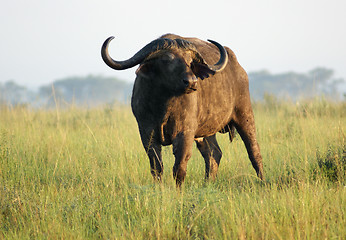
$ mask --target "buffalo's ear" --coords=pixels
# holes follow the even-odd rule
[[[192,70],[196,77],[200,78],[202,81],[204,78],[208,78],[210,75],[214,75],[215,73],[215,71],[211,70],[206,64],[202,63],[192,62],[191,67]]]

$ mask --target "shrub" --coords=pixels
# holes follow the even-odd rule
[[[325,178],[332,182],[336,182],[338,181],[342,182],[345,178],[346,162],[346,149],[344,143],[343,146],[337,147],[333,147],[329,146],[327,152],[324,154],[317,152],[317,159],[318,169],[321,175]]]

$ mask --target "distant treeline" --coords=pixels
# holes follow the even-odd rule
[[[344,79],[334,77],[334,71],[326,68],[316,68],[306,73],[300,73],[292,72],[277,74],[271,74],[270,72],[266,71],[253,72],[249,73],[250,89],[251,97],[256,100],[262,99],[265,94],[273,95],[278,98],[283,99],[289,99],[295,101],[301,98],[310,98],[316,96],[322,95],[338,100],[344,100],[346,89],[346,83]]]
[[[51,84],[42,86],[36,91],[31,90],[26,87],[18,85],[13,81],[9,81],[3,84],[0,83],[0,102],[7,104],[16,105],[28,104],[34,107],[46,107],[48,108],[57,106],[64,107],[73,105],[80,106],[93,107],[108,104],[127,104],[131,95],[132,87],[133,84],[122,81],[112,77],[90,75],[85,77],[69,77],[55,81]]]
[[[53,107],[57,105],[61,107],[73,105],[91,107],[107,104],[128,104],[130,99],[133,84],[111,77],[90,75],[85,77],[70,77],[55,81],[51,84],[42,86],[36,91],[31,90],[24,86],[19,85],[14,81],[8,81],[4,83],[0,83],[0,104],[17,105],[21,105],[26,104],[35,107]],[[305,73],[299,73],[291,72],[279,74],[272,74],[267,71],[250,72],[249,76],[251,96],[253,100],[261,100],[266,95],[271,95],[281,99],[289,99],[293,101],[303,98],[310,98],[315,96],[322,95],[339,100],[345,100],[345,90],[346,84],[345,79],[335,78],[333,70],[325,68],[317,68]]]

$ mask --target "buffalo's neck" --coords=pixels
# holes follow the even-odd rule
[[[145,120],[154,124],[159,124],[164,117],[167,111],[167,105],[174,96],[174,95],[165,89],[161,87],[157,86],[153,86],[150,82],[145,82],[144,79],[137,79],[134,85],[131,102],[132,109],[134,114],[137,119]]]
[[[145,127],[155,130],[161,143],[165,145],[170,144],[177,134],[188,131],[194,131],[197,126],[196,119],[197,121],[197,93],[195,92],[187,94],[174,94],[164,89],[158,87],[154,88],[146,87],[139,89],[135,84],[131,102],[133,112],[138,122],[144,122]]]

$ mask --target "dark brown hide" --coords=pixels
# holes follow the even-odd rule
[[[154,51],[140,61],[140,65],[136,72],[137,76],[134,85],[131,103],[132,109],[137,121],[143,145],[150,159],[151,173],[155,179],[161,179],[163,168],[161,153],[161,146],[173,144],[173,151],[175,158],[175,163],[173,169],[173,175],[176,180],[177,186],[181,185],[185,179],[187,163],[191,155],[194,140],[205,161],[206,165],[206,177],[215,178],[222,154],[215,136],[217,132],[229,133],[232,141],[235,127],[245,144],[251,162],[259,178],[264,179],[261,154],[256,138],[256,132],[254,118],[250,100],[247,74],[239,64],[234,54],[229,48],[225,47],[228,56],[227,65],[219,71],[215,71],[207,64],[215,64],[220,58],[220,49],[213,44],[194,38],[184,38],[171,34],[166,34],[159,39],[182,39],[192,45],[196,49],[179,47],[165,48]],[[104,46],[103,54],[108,61],[104,49],[108,48]]]

